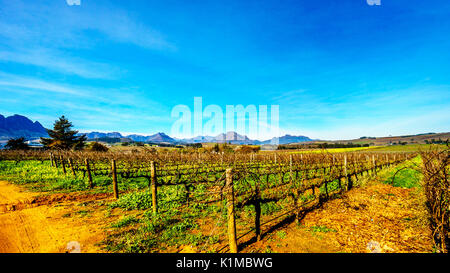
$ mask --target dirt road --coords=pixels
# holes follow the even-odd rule
[[[97,210],[91,209],[85,206],[86,201],[80,202],[76,200],[61,200],[61,198],[50,198],[47,196],[38,196],[38,194],[24,191],[21,187],[0,180],[0,253],[57,253],[80,250],[82,252],[103,252],[96,244],[104,238],[105,231],[104,212]]]

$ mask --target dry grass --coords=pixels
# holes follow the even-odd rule
[[[369,176],[364,177],[358,181],[358,187],[348,192],[340,198],[328,202],[321,208],[307,214],[298,226],[293,223],[268,236],[264,240],[244,250],[248,252],[278,252],[282,253],[291,252],[300,253],[321,252],[334,253],[338,252],[355,253],[381,252],[392,253],[421,253],[434,251],[432,236],[424,191],[420,186],[410,188],[396,187],[382,183],[395,173],[395,168],[389,168],[380,172],[376,178]],[[279,238],[275,235],[280,232],[286,233],[285,238]]]
[[[267,248],[274,252],[337,252],[358,253],[377,252],[398,253],[433,252],[431,233],[427,219],[427,212],[423,204],[423,197],[413,189],[396,188],[389,185],[378,184],[363,188],[357,188],[351,191],[342,198],[333,200],[325,204],[323,208],[314,211],[306,215],[299,226],[293,223],[282,229],[286,234],[285,238],[276,238],[276,233],[258,244],[254,244],[256,249],[246,251],[253,251],[264,252]]]

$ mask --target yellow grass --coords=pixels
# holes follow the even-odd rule
[[[354,151],[367,150],[377,148],[376,146],[373,146],[369,147],[362,147],[344,148],[338,148],[320,149],[303,150],[292,152],[293,153],[331,153],[350,152]]]

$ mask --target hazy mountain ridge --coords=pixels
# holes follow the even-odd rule
[[[123,135],[117,132],[105,133],[95,132],[85,133],[88,139],[92,140],[104,138],[111,138],[130,139],[137,142],[152,142],[157,143],[161,142],[172,143],[184,143],[188,144],[197,143],[204,143],[208,142],[213,143],[247,144],[248,145],[276,144],[277,138],[273,138],[268,140],[262,141],[249,139],[247,136],[238,134],[238,133],[230,131],[230,132],[220,134],[216,136],[197,136],[197,137],[181,139],[173,138],[164,133],[160,132],[156,134],[148,136],[135,134],[129,135]],[[295,143],[309,141],[314,141],[307,136],[298,136],[286,135],[279,138],[279,144]]]
[[[198,136],[193,138],[185,139],[180,140],[187,143],[199,143],[204,142],[221,143],[242,144],[253,145],[276,144],[283,144],[303,142],[310,141],[314,141],[308,137],[304,136],[297,136],[287,135],[277,138],[275,137],[271,139],[263,141],[249,139],[246,135],[241,135],[235,132],[227,132],[214,137],[212,136]]]
[[[149,135],[149,136],[134,134],[125,136],[118,132],[105,133],[99,132],[91,132],[87,133],[80,133],[79,135],[85,134],[87,136],[88,140],[92,140],[104,138],[110,138],[131,139],[132,141],[141,142],[165,142],[172,143],[177,142],[177,141],[164,133],[160,132],[153,135]]]

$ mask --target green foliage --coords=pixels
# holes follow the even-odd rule
[[[277,237],[281,239],[282,239],[286,238],[287,234],[286,231],[278,231],[277,233]]]
[[[19,137],[21,138],[10,139],[5,146],[6,149],[13,150],[28,150],[29,148],[27,144],[25,142],[25,138],[23,137]]]
[[[39,161],[30,160],[28,161],[22,161],[17,163],[13,161],[0,161],[0,179],[28,186],[33,190],[45,191],[65,191],[86,190],[86,181],[81,177],[74,177],[70,175],[65,175],[60,171],[53,167],[52,168],[47,160],[43,162]]]
[[[42,144],[47,148],[67,150],[71,149],[78,150],[82,149],[86,140],[87,139],[85,135],[81,136],[75,136],[79,132],[71,129],[73,127],[72,123],[67,120],[63,115],[62,117],[55,121],[53,130],[47,128],[47,132],[50,138],[41,138]]]
[[[310,228],[311,231],[315,233],[320,232],[326,233],[329,232],[338,232],[335,229],[329,228],[325,226],[314,226]]]
[[[199,227],[196,223],[197,213],[186,213],[182,214],[180,210],[175,209],[168,212],[154,215],[151,210],[147,210],[144,214],[143,220],[138,221],[134,218],[125,218],[114,225],[114,227],[123,227],[128,226],[134,223],[141,223],[140,227],[110,236],[104,243],[107,250],[118,252],[151,252],[163,249],[168,246],[173,246],[177,247],[183,245],[190,245],[197,246],[201,244],[213,244],[218,242],[218,236],[207,236],[200,234],[195,234],[191,232]]]
[[[259,152],[261,147],[259,146],[242,145],[236,149],[236,152],[243,153],[255,153]]]
[[[141,221],[134,216],[126,216],[117,222],[112,224],[111,226],[115,228],[121,228],[126,227],[132,224],[140,222]]]
[[[274,201],[266,203],[261,204],[261,214],[264,215],[270,215],[274,213],[282,210],[282,206],[276,202],[272,202]]]
[[[89,151],[102,152],[107,152],[109,148],[104,145],[98,142],[93,142],[88,145],[88,149]]]
[[[185,145],[187,146],[185,147],[191,147],[197,149],[201,148],[204,146],[200,143],[190,143]]]
[[[220,148],[218,143],[216,143],[213,147],[213,151],[217,153],[220,152]]]
[[[152,207],[152,198],[151,194],[147,191],[143,191],[145,192],[139,192],[131,193],[120,196],[119,200],[118,200],[110,205],[113,208],[121,208],[125,210],[143,210],[148,209]]]
[[[421,161],[420,157],[417,157],[411,161],[403,163],[399,165],[394,168],[390,169],[384,174],[381,177],[383,183],[389,184],[395,187],[412,188],[417,187],[421,187],[421,181],[423,176],[421,172],[417,167]]]

